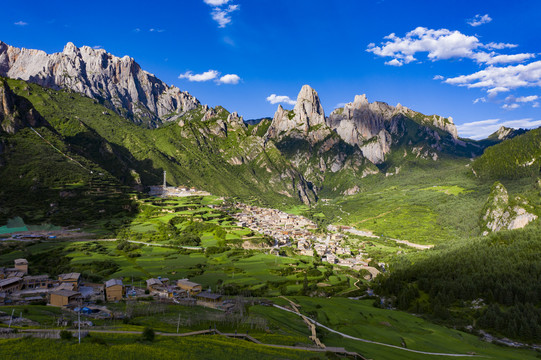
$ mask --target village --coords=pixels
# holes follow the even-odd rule
[[[353,256],[350,248],[343,244],[348,237],[341,232],[342,227],[330,226],[331,233],[325,234],[316,234],[317,226],[314,222],[302,216],[290,214],[275,209],[263,208],[246,204],[238,203],[234,206],[242,212],[230,214],[237,220],[237,225],[241,227],[247,227],[256,232],[272,237],[275,241],[275,247],[296,245],[298,253],[305,256],[319,256],[322,261],[351,268],[355,270],[368,269],[373,277],[379,273],[376,269],[367,265],[372,259],[366,258],[366,254],[361,252],[357,255]]]
[[[122,317],[122,314],[116,314],[109,310],[104,304],[117,302],[124,300],[149,299],[165,303],[203,306],[228,312],[235,306],[231,301],[223,299],[222,295],[213,292],[209,289],[204,290],[202,285],[186,279],[172,280],[160,277],[147,279],[145,288],[130,286],[125,285],[121,279],[110,279],[101,284],[89,283],[84,283],[80,273],[71,273],[61,274],[54,278],[49,277],[49,275],[28,275],[29,265],[27,259],[15,259],[13,268],[0,268],[0,305],[14,305],[41,304],[65,309],[80,313],[94,319],[105,319],[117,317]],[[86,320],[81,326],[92,326],[92,321]]]

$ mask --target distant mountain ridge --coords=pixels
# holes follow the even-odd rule
[[[12,47],[0,41],[0,76],[23,80],[54,89],[69,89],[95,99],[136,123],[153,129],[166,122],[173,121],[200,105],[199,101],[191,95],[173,86],[169,86],[153,75],[145,71],[129,56],[117,57],[101,49],[95,49],[85,46],[78,48],[70,41],[61,53],[48,54],[43,51]]]

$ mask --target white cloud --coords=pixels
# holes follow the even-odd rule
[[[239,83],[240,79],[240,78],[238,75],[234,74],[227,74],[223,76],[216,82],[219,84],[230,84],[235,85]]]
[[[444,80],[445,78],[441,75],[435,75],[433,78],[433,80]]]
[[[204,0],[205,3],[211,6],[221,6],[226,4],[231,0]]]
[[[140,32],[142,30],[140,28],[136,28],[132,31],[136,32]]]
[[[194,74],[190,71],[187,71],[186,73],[179,75],[179,79],[186,79],[191,82],[203,82],[215,79],[219,76],[219,72],[215,70],[209,70],[205,72],[200,74]]]
[[[525,53],[506,55],[499,55],[494,52],[489,53],[483,52],[479,52],[474,55],[475,60],[480,63],[485,63],[489,65],[500,64],[520,63],[532,58],[536,56],[531,53]]]
[[[158,29],[153,28],[149,29],[150,32],[154,32],[161,33],[166,31],[163,29]]]
[[[103,49],[103,46],[99,45],[96,45],[91,48],[95,49]]]
[[[272,94],[266,98],[267,101],[272,104],[283,103],[291,105],[295,105],[296,104],[296,100],[293,100],[288,97],[289,96]]]
[[[523,104],[533,102],[532,107],[536,107],[539,105],[537,101],[540,97],[537,95],[532,95],[528,96],[516,97],[512,95],[505,97],[505,102],[507,103],[502,106],[502,109],[509,110],[513,110],[518,108]]]
[[[521,87],[528,87],[541,86],[541,60],[524,65],[522,64],[503,67],[490,66],[485,69],[469,75],[463,75],[445,80],[446,83],[459,86],[465,86],[469,88],[478,88],[487,89],[487,93],[494,95],[500,92],[506,92]]]
[[[228,84],[235,85],[239,83],[241,79],[238,75],[234,74],[227,74],[220,77],[220,72],[213,70],[209,70],[199,74],[193,74],[190,70],[184,73],[179,75],[179,79],[186,79],[191,82],[204,82],[214,80],[218,84]]]
[[[369,44],[367,51],[383,57],[393,57],[396,61],[400,60],[407,64],[415,60],[417,60],[414,55],[420,52],[428,52],[428,57],[432,61],[459,57],[471,57],[473,54],[473,50],[480,46],[479,40],[474,36],[468,36],[463,34],[458,31],[452,31],[445,29],[434,30],[422,27],[418,27],[401,38],[392,33],[384,38],[388,40],[380,46],[373,44]]]
[[[15,22],[14,25],[20,26],[24,26],[28,25],[28,23],[23,21],[17,21],[19,22]]]
[[[527,119],[511,120],[502,121],[501,119],[493,119],[478,121],[457,125],[458,131],[461,137],[476,139],[482,139],[486,138],[491,134],[498,130],[502,126],[514,128],[536,128],[541,126],[541,120],[534,120],[530,118],[525,118]]]
[[[513,110],[520,107],[520,105],[516,103],[512,103],[510,104],[504,104],[502,107],[502,109],[509,110]]]
[[[502,92],[508,92],[511,90],[505,87],[500,86],[498,87],[492,88],[487,90],[489,97],[494,97],[498,94]]]
[[[525,96],[516,98],[515,101],[518,102],[525,103],[529,102],[533,102],[539,99],[539,96],[535,95],[530,95],[532,96]]]
[[[469,19],[467,23],[471,26],[475,27],[488,23],[492,21],[492,18],[487,14],[483,15],[477,14],[471,19]]]
[[[233,12],[239,9],[239,5],[230,5],[226,8],[215,7],[211,13],[212,17],[213,20],[217,22],[219,26],[217,27],[221,28],[225,28],[230,22],[231,24],[232,19],[230,15]]]
[[[403,62],[399,60],[395,59],[392,59],[392,60],[385,62],[385,65],[395,66],[399,67],[403,65]]]
[[[487,101],[485,97],[480,97],[482,98],[476,98],[473,102],[473,104],[482,103],[486,103],[486,101]]]
[[[446,29],[441,29],[435,30],[422,27],[418,27],[409,32],[403,37],[398,37],[393,33],[383,38],[389,41],[383,42],[380,47],[373,43],[369,44],[366,51],[371,52],[382,57],[392,57],[392,60],[385,62],[386,65],[399,66],[418,60],[415,56],[419,53],[426,53],[429,60],[433,61],[456,58],[469,58],[479,63],[494,64],[504,64],[522,62],[535,56],[535,54],[528,53],[514,54],[499,54],[493,51],[489,53],[480,49],[485,49],[492,50],[496,49],[515,48],[517,44],[497,43],[492,42],[484,45],[476,36],[465,35],[458,31],[453,31]]]
[[[519,46],[516,44],[504,43],[500,43],[490,42],[492,43],[485,44],[481,47],[483,47],[489,50],[497,49],[500,50],[506,48],[515,48]]]

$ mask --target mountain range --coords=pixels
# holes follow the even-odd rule
[[[515,135],[512,131],[497,133],[485,142],[459,138],[452,118],[422,114],[401,105],[391,106],[382,102],[368,102],[366,95],[357,95],[352,102],[326,116],[317,92],[308,85],[302,86],[293,110],[288,110],[279,105],[273,117],[247,123],[235,112],[231,113],[222,107],[210,108],[188,93],[167,84],[145,71],[130,57],[116,57],[101,49],[97,50],[85,46],[78,48],[69,42],[61,53],[47,54],[43,51],[15,48],[0,41],[0,76],[7,78],[1,82],[2,107],[0,107],[2,163],[9,164],[18,132],[28,126],[48,128],[57,141],[62,142],[67,151],[86,160],[102,173],[106,172],[122,184],[139,188],[160,183],[162,172],[167,170],[169,184],[195,186],[216,194],[252,198],[267,204],[296,203],[313,204],[322,196],[331,197],[355,193],[366,176],[386,176],[397,174],[404,163],[410,160],[436,162],[441,158],[474,157],[481,155],[487,146],[495,144]],[[21,172],[16,176],[27,176]]]

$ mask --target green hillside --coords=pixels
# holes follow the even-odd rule
[[[145,186],[161,184],[163,170],[167,170],[167,184],[192,186],[220,195],[237,196],[246,199],[252,198],[267,204],[297,203],[301,201],[298,194],[300,188],[306,192],[306,198],[313,202],[315,197],[304,180],[272,144],[263,144],[261,137],[251,136],[244,126],[234,126],[227,123],[229,112],[219,107],[213,110],[215,115],[205,121],[200,121],[206,111],[201,107],[184,116],[182,127],[175,123],[156,130],[143,129],[100,105],[96,101],[68,91],[55,91],[21,81],[9,79],[8,84],[16,94],[28,100],[50,125],[42,136],[54,137],[56,146],[72,154],[89,168],[96,168],[95,173],[102,173],[112,181],[142,190]],[[4,182],[10,186],[16,183],[21,190],[33,179],[30,172],[42,172],[55,173],[59,179],[55,184],[76,183],[86,171],[75,163],[68,160],[46,144],[34,141],[31,131],[26,129],[13,137],[2,134],[3,142],[10,142],[9,151],[2,155]],[[47,167],[36,166],[45,158]],[[24,165],[20,158],[33,159]],[[29,173],[17,169],[27,166]],[[44,182],[43,186],[52,186],[52,182]],[[8,211],[13,215],[18,215],[18,211]],[[15,186],[10,193],[17,191]],[[71,167],[78,168],[70,172]],[[19,181],[21,173],[24,179]]]
[[[540,175],[541,167],[541,127],[527,132],[523,134],[486,149],[483,155],[475,160],[472,167],[479,177],[491,179],[507,179],[534,178]]]

